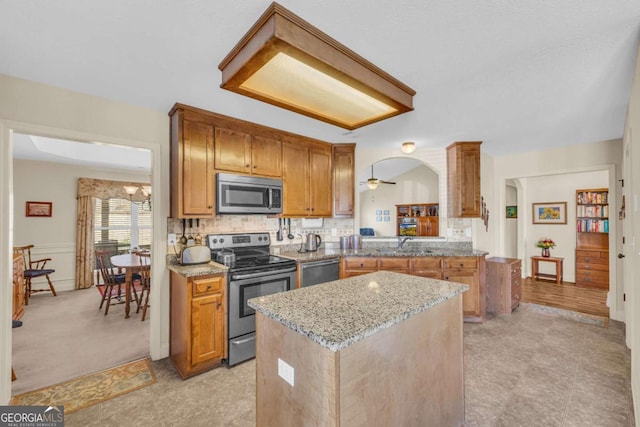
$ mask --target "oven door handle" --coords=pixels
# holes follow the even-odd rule
[[[287,273],[293,272],[297,270],[298,267],[294,266],[289,268],[280,270],[274,270],[245,274],[239,274],[231,276],[231,280],[240,280],[256,278],[267,276],[270,276],[278,274]]]

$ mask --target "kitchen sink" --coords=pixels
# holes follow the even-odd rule
[[[402,255],[411,256],[425,256],[430,255],[434,251],[423,249],[406,249],[408,248],[401,249],[383,248],[379,248],[375,250],[378,254],[386,256],[404,256]]]

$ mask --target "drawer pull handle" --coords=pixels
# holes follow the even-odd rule
[[[585,258],[584,261],[587,262],[591,262],[591,259],[589,258]]]
[[[212,286],[211,284],[208,284],[206,288],[208,290],[210,290]]]
[[[520,286],[520,281],[517,281],[515,282],[514,283],[515,286]]]

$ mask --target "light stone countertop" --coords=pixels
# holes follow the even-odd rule
[[[350,345],[467,291],[469,287],[463,284],[385,271],[373,273],[325,283],[281,293],[250,299],[248,305],[264,315],[305,336],[329,350],[338,351]]]
[[[212,261],[205,264],[191,265],[180,265],[177,261],[175,255],[167,255],[167,267],[168,269],[188,278],[226,273],[229,268],[222,264]]]
[[[404,250],[400,250],[390,247],[370,247],[354,250],[344,250],[333,248],[322,248],[313,252],[281,251],[277,255],[293,259],[299,262],[306,262],[339,257],[414,257],[437,256],[466,257],[471,257],[486,256],[488,252],[470,249],[454,248],[449,248],[434,246],[427,247],[414,247]]]

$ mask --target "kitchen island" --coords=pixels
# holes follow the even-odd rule
[[[469,287],[461,284],[385,271],[373,273],[249,300],[249,305],[256,310],[257,346],[256,368],[257,382],[256,411],[257,425],[300,425],[355,426],[422,425],[459,426],[464,424],[464,406],[462,305],[461,296]]]

